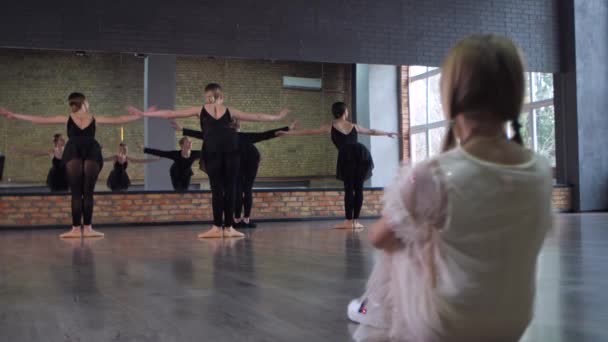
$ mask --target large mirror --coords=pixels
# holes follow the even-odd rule
[[[175,62],[175,109],[203,104],[203,89],[207,83],[216,82],[223,86],[227,105],[244,111],[273,113],[286,106],[291,111],[287,119],[276,123],[242,123],[241,132],[259,132],[288,125],[297,119],[299,127],[308,128],[331,122],[330,106],[333,102],[343,101],[351,108],[353,97],[353,65],[324,63],[253,60],[188,56],[177,56]],[[99,115],[119,116],[127,114],[125,106],[143,107],[145,99],[146,56],[130,54],[39,50],[1,49],[0,54],[0,77],[3,81],[0,90],[0,106],[12,112],[44,116],[69,115],[67,96],[73,91],[84,92],[90,105],[90,112]],[[255,144],[262,157],[255,188],[317,188],[340,187],[341,183],[335,179],[336,150],[328,136],[308,136],[304,137],[283,137]],[[65,124],[34,124],[25,121],[0,118],[0,153],[5,157],[0,188],[1,193],[51,192],[46,182],[53,163],[53,149],[56,142],[67,140]],[[158,163],[165,164],[166,178],[170,177],[170,160],[155,161],[157,156],[142,153],[147,141],[154,145],[155,136],[146,137],[145,120],[140,120],[118,125],[97,125],[96,138],[102,146],[105,162],[97,182],[96,191],[112,191],[107,180],[114,167],[115,156],[126,147],[129,163],[126,171],[131,185],[114,191],[141,191],[146,189],[146,168]],[[199,163],[195,161],[189,190],[209,189],[207,175],[199,169]],[[182,128],[201,129],[197,118],[176,121]],[[182,132],[175,130],[175,146],[165,146],[164,151],[179,150]],[[200,150],[202,141],[191,137],[193,151]]]
[[[175,81],[169,85],[171,101],[176,109],[202,105],[204,85],[214,82],[222,85],[227,106],[250,112],[276,113],[281,107],[292,110],[283,122],[261,123],[242,122],[240,132],[261,132],[290,125],[296,119],[300,128],[313,128],[332,122],[331,105],[336,101],[344,102],[349,108],[352,120],[365,127],[402,133],[401,139],[360,135],[358,140],[369,148],[376,165],[372,177],[364,184],[368,187],[382,187],[390,180],[400,159],[417,162],[438,153],[447,123],[442,113],[439,95],[440,68],[428,66],[401,66],[321,63],[317,62],[255,60],[194,56],[176,56],[173,60],[173,74]],[[43,116],[68,115],[67,95],[75,91],[85,93],[90,104],[90,112],[100,115],[118,116],[127,114],[127,105],[139,107],[158,104],[149,95],[150,67],[147,56],[137,54],[40,50],[0,49],[0,106],[14,112]],[[144,191],[159,183],[167,184],[161,190],[174,190],[169,181],[172,160],[143,152],[144,146],[169,151],[179,151],[182,135],[180,128],[200,130],[198,118],[176,120],[175,130],[166,119],[163,137],[170,140],[161,147],[155,145],[161,138],[149,129],[150,122],[142,120],[116,125],[98,125],[95,137],[102,146],[105,162],[97,182],[96,191]],[[342,183],[336,177],[337,151],[328,135],[281,137],[257,143],[261,158],[254,189],[283,189],[342,188]],[[53,161],[54,140],[67,140],[65,124],[37,125],[23,121],[0,118],[0,193],[51,193],[47,181]],[[521,119],[525,141],[529,147],[546,155],[555,163],[555,127],[553,97],[553,74],[528,72],[525,102]],[[116,155],[125,149],[129,158],[126,171],[130,181],[128,188],[107,181],[115,166]],[[186,191],[209,190],[208,178],[195,161],[192,165],[192,175]],[[191,137],[192,151],[200,151],[202,140]]]

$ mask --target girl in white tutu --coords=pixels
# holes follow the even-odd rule
[[[523,147],[519,119],[524,93],[524,68],[518,49],[509,39],[492,35],[476,35],[463,40],[451,49],[443,65],[440,87],[443,107],[450,126],[442,154],[413,167],[400,170],[394,183],[386,189],[383,217],[370,229],[370,238],[374,246],[382,251],[382,256],[375,266],[363,296],[351,302],[348,308],[348,318],[360,324],[353,336],[356,341],[409,341],[416,342],[439,341],[518,341],[531,320],[534,299],[536,260],[546,233],[552,225],[551,193],[552,189],[552,172],[548,160]],[[505,130],[507,122],[511,124],[514,135],[509,141]]]

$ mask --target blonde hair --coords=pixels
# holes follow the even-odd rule
[[[521,55],[515,44],[508,38],[495,35],[473,35],[458,42],[449,52],[443,64],[440,83],[441,99],[442,105],[447,117],[452,120],[458,115],[464,115],[472,120],[485,121],[496,120],[502,122],[511,121],[514,134],[512,140],[520,144],[523,143],[520,131],[521,127],[519,120],[524,94],[524,67]],[[443,151],[451,149],[455,144],[455,136],[451,126],[448,131],[444,142]]]

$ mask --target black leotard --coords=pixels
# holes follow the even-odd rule
[[[90,160],[96,161],[101,169],[103,165],[103,158],[100,144],[95,140],[96,126],[96,122],[94,118],[88,126],[82,129],[74,122],[71,116],[70,116],[67,123],[67,134],[69,139],[64,148],[62,159],[64,164],[73,159]]]
[[[369,150],[363,145],[358,142],[358,134],[355,126],[353,126],[351,131],[347,134],[342,133],[332,125],[331,134],[332,141],[338,150],[338,156],[336,170],[336,178],[344,182],[344,197],[345,217],[348,219],[358,219],[359,217],[363,202],[363,182],[371,177],[374,164]]]
[[[165,151],[149,148],[145,148],[143,153],[154,155],[173,160],[173,163],[170,169],[170,174],[172,185],[176,191],[187,191],[193,174],[192,169],[192,165],[196,160],[201,158],[201,151],[191,151],[189,157],[185,158],[179,150]]]

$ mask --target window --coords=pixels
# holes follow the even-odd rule
[[[410,66],[408,70],[409,78],[409,103],[412,163],[419,162],[440,152],[447,125],[441,106],[439,87],[440,69],[422,66]],[[526,83],[523,109],[519,120],[522,126],[521,132],[525,145],[550,159],[555,167],[555,117],[553,101],[553,75],[549,73],[527,72],[525,76]],[[513,133],[509,125],[508,131],[511,136]]]
[[[411,142],[411,158],[414,163],[421,161],[440,152],[447,123],[443,114],[439,92],[440,69],[423,66],[411,66],[408,68],[409,80],[409,103]]]

